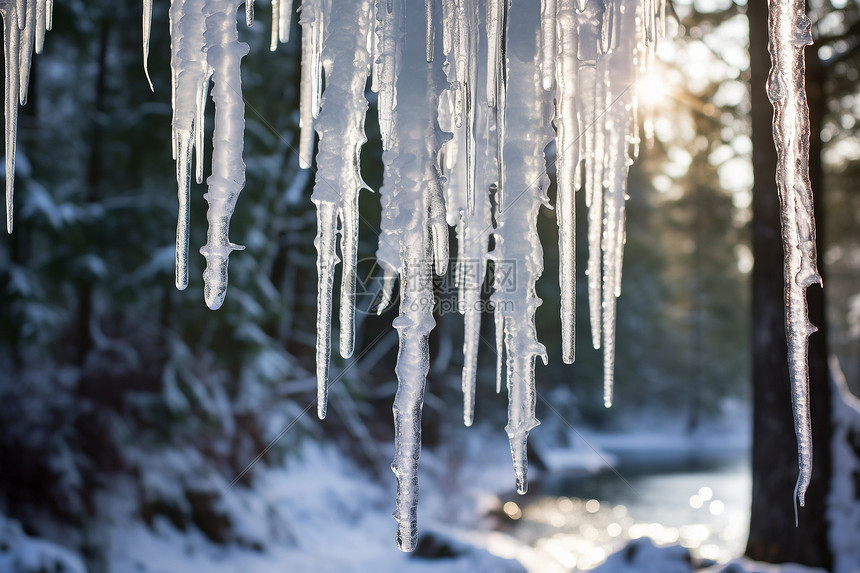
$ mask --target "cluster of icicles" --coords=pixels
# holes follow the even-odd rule
[[[473,423],[477,356],[480,344],[481,288],[488,265],[492,262],[497,391],[505,380],[509,398],[507,426],[518,492],[527,491],[526,437],[536,425],[535,359],[548,360],[535,329],[536,283],[544,268],[536,224],[540,206],[549,206],[547,166],[555,166],[557,189],[555,208],[559,230],[559,272],[563,361],[574,362],[575,256],[575,191],[584,190],[588,214],[588,286],[592,343],[604,353],[605,405],[612,403],[616,297],[620,295],[627,173],[640,148],[636,81],[647,72],[664,25],[665,0],[448,0],[303,0],[299,8],[302,46],[299,164],[311,168],[315,133],[319,136],[313,201],[317,208],[318,293],[317,338],[318,415],[326,416],[335,267],[342,262],[339,290],[339,353],[348,358],[354,351],[359,191],[366,187],[358,167],[368,103],[365,92],[368,77],[376,94],[383,150],[382,218],[377,260],[383,271],[379,313],[393,300],[398,277],[400,314],[394,321],[400,344],[396,370],[399,385],[394,404],[397,544],[409,551],[417,544],[417,467],[421,444],[421,415],[429,358],[428,336],[435,325],[433,275],[447,273],[449,227],[456,232],[455,274],[465,326],[463,384],[465,424]],[[196,181],[202,183],[204,117],[210,81],[215,108],[212,167],[207,194],[209,231],[201,252],[206,259],[204,298],[210,309],[220,308],[226,294],[229,253],[244,248],[229,241],[228,225],[245,180],[240,62],[249,47],[238,40],[236,13],[243,2],[248,26],[253,22],[253,0],[171,0],[170,11],[174,158],[178,185],[179,213],[176,243],[176,286],[183,290],[188,284],[189,189],[194,157]],[[808,126],[803,79],[803,46],[812,42],[802,0],[771,1],[771,51],[775,62],[767,90],[775,106],[775,137],[779,155],[778,185],[783,207],[790,363],[801,469],[796,494],[802,505],[811,467],[806,357],[807,337],[813,329],[806,314],[805,287],[820,280],[815,267],[814,228],[807,166]],[[39,51],[50,22],[51,0],[0,0],[5,33],[7,226],[11,230],[17,101],[24,102],[32,49]],[[288,39],[294,7],[292,0],[272,0],[271,50]],[[144,0],[144,63],[148,55],[152,0]]]

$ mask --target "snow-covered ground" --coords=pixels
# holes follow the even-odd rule
[[[399,552],[394,541],[393,499],[394,477],[386,467],[375,473],[361,468],[333,446],[309,442],[282,467],[253,467],[253,489],[216,477],[205,487],[218,493],[212,514],[229,522],[230,538],[218,544],[196,526],[170,521],[169,512],[156,512],[147,523],[140,519],[140,496],[119,484],[99,501],[105,518],[104,530],[94,533],[106,552],[104,565],[110,573],[268,572],[541,572],[578,570],[553,553],[553,543],[531,543],[512,532],[512,520],[505,521],[504,500],[510,498],[514,483],[505,433],[479,427],[458,430],[443,443],[456,443],[458,448],[427,449],[422,453],[419,526],[422,536],[416,556]],[[674,458],[690,453],[695,442],[700,455],[704,444],[695,437],[668,439],[665,434],[571,434],[567,445],[535,442],[535,447],[551,473],[578,470],[583,474],[617,462],[629,449]],[[696,570],[705,573],[811,573],[819,570],[787,565],[779,567],[737,559],[727,563],[705,563],[680,544],[657,547],[643,528],[644,535],[634,537],[616,553],[608,556],[594,571],[602,573],[684,573]],[[0,518],[0,573],[33,573],[46,564],[62,562],[66,568],[54,570],[76,573],[83,570],[82,559],[54,544],[24,535],[14,521]],[[183,498],[182,486],[162,477],[170,473],[162,467],[153,467],[153,476],[163,476],[148,483],[163,499]],[[535,466],[530,473],[540,483],[541,470]],[[744,438],[739,435],[733,447],[745,447]],[[163,463],[188,464],[188,459]]]

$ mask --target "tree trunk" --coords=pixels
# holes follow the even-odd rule
[[[799,520],[796,526],[792,499],[797,473],[796,443],[790,401],[784,317],[783,249],[781,239],[778,192],[775,185],[776,155],[772,138],[772,108],[764,89],[770,65],[767,28],[768,2],[757,1],[747,4],[750,32],[751,101],[754,182],[753,195],[753,251],[755,263],[752,279],[753,425],[753,484],[750,529],[746,555],[753,559],[776,563],[792,562],[829,569],[832,560],[827,541],[826,502],[830,473],[830,388],[827,368],[823,296],[820,288],[814,285],[807,290],[810,319],[820,330],[809,338],[810,391],[814,455],[812,480],[806,496],[806,506],[799,509]],[[821,71],[815,51],[807,53],[807,95],[811,113],[810,172],[815,198],[820,254],[821,250],[821,209],[820,128],[823,105]]]

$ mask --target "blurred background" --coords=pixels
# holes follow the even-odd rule
[[[33,66],[28,104],[21,108],[16,183],[16,232],[0,240],[0,526],[0,539],[47,538],[73,552],[90,571],[254,570],[400,570],[434,566],[397,553],[393,538],[392,413],[397,336],[390,326],[397,310],[359,317],[355,357],[333,357],[333,386],[328,418],[316,419],[314,362],[316,285],[312,172],[297,169],[299,28],[293,22],[292,41],[269,52],[269,3],[258,3],[256,25],[239,31],[252,50],[244,61],[247,181],[232,222],[231,239],[248,248],[232,257],[226,304],[215,313],[203,305],[200,246],[205,242],[204,187],[193,183],[190,286],[182,292],[172,286],[177,187],[170,150],[170,82],[167,2],[155,2],[150,61],[155,94],[149,91],[141,64],[140,5],[104,0],[62,0],[54,4],[54,27]],[[750,507],[752,193],[754,144],[750,120],[749,26],[744,2],[678,0],[668,5],[669,37],[660,47],[653,77],[641,83],[639,96],[653,137],[630,172],[627,242],[618,320],[615,405],[608,411],[602,405],[602,355],[590,348],[583,240],[580,244],[577,364],[566,367],[560,360],[555,213],[545,209],[538,218],[547,268],[539,284],[538,332],[551,361],[537,370],[539,428],[532,432],[534,483],[529,496],[516,496],[504,429],[507,396],[495,394],[494,351],[481,349],[475,428],[461,428],[462,316],[441,307],[433,335],[423,430],[421,527],[428,533],[418,553],[430,558],[467,554],[472,546],[538,571],[588,569],[633,538],[690,547],[697,559],[725,561],[744,552]],[[823,68],[822,125],[821,259],[825,274],[828,341],[856,394],[860,377],[860,274],[858,97],[858,4],[852,0],[810,3],[816,46],[807,51]],[[363,192],[362,275],[371,278],[380,210],[378,194]],[[361,159],[364,178],[374,190],[382,184],[379,132],[373,100]],[[485,319],[483,338],[493,340],[491,319]]]

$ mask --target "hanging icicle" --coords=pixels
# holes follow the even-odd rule
[[[543,151],[552,137],[550,125],[552,110],[550,94],[542,88],[540,72],[539,14],[521,3],[510,6],[510,18],[518,24],[510,28],[507,49],[507,96],[508,108],[503,170],[507,184],[521,192],[509,200],[508,207],[500,215],[495,233],[494,264],[494,292],[492,296],[497,327],[501,326],[504,345],[505,376],[509,397],[507,433],[512,453],[517,490],[521,494],[527,491],[527,439],[530,431],[540,423],[536,418],[535,359],[540,356],[546,365],[547,358],[546,350],[536,337],[535,313],[541,302],[535,291],[535,285],[543,270],[542,251],[537,232],[537,218],[540,207],[549,203],[545,192],[549,184]]]
[[[311,199],[317,207],[317,235],[315,243],[318,252],[317,363],[318,393],[318,417],[326,416],[330,351],[332,298],[335,267],[339,261],[335,252],[336,236],[340,228],[340,249],[343,263],[340,290],[340,355],[346,358],[351,356],[354,348],[356,267],[358,250],[358,200],[360,188],[367,188],[360,176],[360,150],[365,141],[364,120],[368,106],[364,93],[366,81],[370,73],[370,55],[367,50],[367,39],[370,32],[372,7],[372,0],[351,0],[341,3],[336,11],[326,8],[325,16],[330,35],[324,43],[321,56],[325,62],[326,86],[315,127],[320,137],[317,158],[317,176]]]
[[[526,442],[536,420],[535,361],[548,358],[535,329],[536,282],[544,269],[536,225],[539,208],[548,206],[545,150],[555,131],[563,361],[575,360],[575,192],[583,188],[588,215],[588,287],[593,345],[604,350],[605,405],[611,404],[615,349],[615,302],[620,293],[628,171],[639,149],[637,84],[650,69],[656,43],[664,34],[665,0],[544,0],[534,3],[499,0],[337,0],[301,0],[302,45],[299,166],[311,167],[315,133],[319,133],[318,170],[312,200],[316,206],[319,295],[317,326],[318,415],[326,413],[335,266],[342,261],[339,307],[340,355],[350,357],[355,346],[354,305],[358,243],[358,195],[365,186],[358,169],[368,103],[363,94],[368,76],[377,98],[385,176],[381,190],[382,220],[377,258],[384,275],[378,312],[392,301],[399,277],[397,392],[394,402],[397,541],[402,550],[413,550],[417,541],[418,462],[421,446],[421,415],[429,361],[428,337],[435,325],[433,275],[447,273],[449,225],[456,230],[458,250],[454,269],[465,326],[463,379],[464,423],[473,424],[481,311],[481,290],[488,261],[492,261],[498,389],[504,380],[509,396],[507,430],[518,492],[527,490]],[[244,248],[229,241],[229,222],[246,179],[243,155],[244,119],[240,65],[249,48],[238,40],[237,14],[243,0],[174,0],[170,1],[172,132],[179,205],[176,244],[176,287],[188,286],[189,193],[193,159],[196,180],[202,184],[205,111],[210,81],[215,108],[212,165],[207,194],[209,227],[205,246],[204,299],[216,310],[225,300],[229,253]],[[770,48],[773,64],[767,88],[773,107],[785,254],[786,324],[799,461],[796,501],[803,506],[812,464],[806,339],[816,329],[808,321],[805,288],[822,280],[817,270],[814,221],[808,169],[809,121],[804,86],[803,48],[812,42],[803,0],[770,0]],[[5,58],[5,131],[7,228],[11,233],[18,105],[26,101],[32,53],[41,51],[51,23],[52,0],[0,0]],[[271,50],[289,38],[294,1],[272,0]],[[152,88],[148,65],[153,0],[143,0],[143,59],[145,76]],[[245,22],[254,22],[254,1],[245,0]]]
[[[795,490],[795,501],[803,507],[812,472],[812,442],[809,397],[808,336],[817,330],[809,321],[805,288],[822,282],[817,269],[816,236],[808,160],[810,128],[805,86],[804,47],[812,44],[811,23],[805,12],[805,0],[771,0],[769,6],[769,44],[772,66],[767,83],[767,94],[774,108],[773,133],[778,157],[776,179],[781,208],[782,236],[784,248],[784,271],[786,306],[786,330],[788,345],[788,357],[795,428],[798,445],[799,474]]]
[[[26,104],[32,58],[33,52],[42,53],[46,31],[51,29],[52,17],[52,2],[48,0],[0,0],[0,17],[2,17],[5,70],[4,100],[5,136],[5,189],[6,223],[7,232],[11,234],[13,230],[14,194],[14,177],[17,142],[18,106]]]

